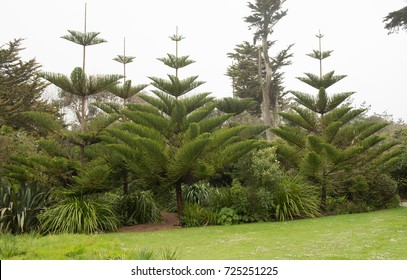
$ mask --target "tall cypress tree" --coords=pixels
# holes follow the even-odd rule
[[[325,74],[322,71],[322,61],[330,56],[333,51],[321,51],[321,44],[318,50],[314,50],[309,56],[319,61],[320,65],[320,75],[305,73],[306,76],[298,79],[318,91],[316,95],[299,92],[292,92],[298,105],[291,108],[292,112],[279,114],[284,118],[286,125],[271,130],[286,142],[278,146],[278,153],[285,163],[298,169],[316,184],[321,187],[321,208],[325,211],[328,190],[336,184],[354,176],[363,176],[373,169],[377,175],[387,170],[397,161],[401,150],[397,148],[397,142],[387,141],[381,136],[377,134],[388,123],[380,123],[358,120],[358,116],[366,110],[351,108],[347,101],[353,92],[338,93],[328,95],[327,89],[347,76],[335,74],[333,70]],[[321,43],[322,35],[318,34],[318,38]]]

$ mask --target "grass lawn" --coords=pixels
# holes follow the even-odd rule
[[[154,252],[154,258],[170,258],[174,252],[177,259],[191,260],[202,259],[212,260],[221,259],[279,259],[283,260],[294,259],[351,259],[355,260],[366,259],[378,259],[407,260],[407,207],[361,214],[334,216],[285,222],[247,224],[231,226],[219,226],[138,233],[113,233],[97,235],[52,235],[43,237],[34,235],[13,236],[9,235],[0,235],[0,259],[149,259]]]

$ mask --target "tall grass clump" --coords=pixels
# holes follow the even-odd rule
[[[116,206],[120,220],[122,225],[130,225],[148,223],[158,223],[161,217],[159,208],[153,197],[152,193],[149,191],[135,191],[128,195],[120,197]]]
[[[57,202],[38,217],[42,223],[42,229],[44,233],[82,233],[89,234],[98,231],[108,230],[112,231],[116,230],[119,224],[119,220],[114,210],[113,204],[98,196],[90,196],[86,197],[67,197]]]

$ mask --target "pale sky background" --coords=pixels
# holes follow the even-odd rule
[[[231,61],[226,54],[233,51],[234,47],[244,41],[252,41],[252,33],[242,18],[251,14],[247,6],[248,0],[153,0],[145,1],[116,0],[112,1],[82,0],[61,1],[51,0],[3,0],[1,5],[0,28],[0,46],[15,38],[25,38],[23,58],[28,59],[35,57],[45,71],[69,74],[74,68],[81,65],[81,47],[60,38],[71,30],[83,31],[84,3],[88,3],[88,13],[87,30],[101,32],[100,36],[109,42],[87,48],[87,74],[122,74],[122,65],[112,60],[116,55],[122,54],[123,37],[126,37],[126,55],[136,56],[135,62],[127,66],[127,76],[135,83],[149,83],[148,76],[163,77],[172,71],[156,59],[175,52],[175,45],[168,38],[179,26],[179,33],[187,38],[180,43],[180,55],[189,55],[196,63],[180,71],[181,78],[198,74],[201,80],[207,82],[198,90],[211,92],[217,97],[232,96],[231,80],[224,75]],[[287,89],[315,93],[313,89],[294,79],[308,72],[319,74],[319,63],[305,55],[318,47],[316,35],[320,29],[323,35],[323,50],[334,50],[333,55],[324,62],[324,72],[335,70],[337,74],[345,74],[349,76],[330,88],[329,93],[355,91],[354,105],[359,106],[363,101],[372,106],[371,112],[381,113],[385,111],[394,116],[394,120],[401,118],[407,122],[407,31],[401,31],[397,34],[388,35],[381,20],[389,13],[407,5],[407,0],[287,0],[283,7],[288,9],[288,15],[276,25],[272,40],[278,40],[273,53],[294,42],[292,65],[285,68],[285,84]]]

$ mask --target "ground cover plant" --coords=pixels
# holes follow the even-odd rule
[[[360,214],[333,216],[284,222],[246,224],[227,226],[217,226],[134,233],[116,233],[92,235],[74,234],[66,234],[42,236],[32,234],[15,236],[2,234],[0,238],[0,259],[152,259],[180,259],[184,260],[203,259],[357,259],[407,259],[407,208],[400,208]]]

